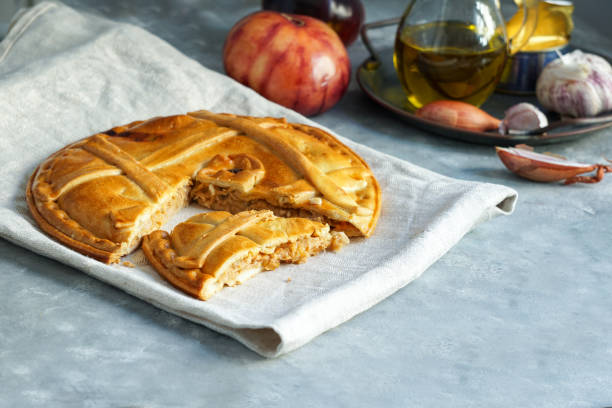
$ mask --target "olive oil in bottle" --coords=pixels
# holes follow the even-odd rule
[[[457,100],[480,106],[494,90],[500,78],[507,56],[507,46],[503,32],[499,30],[479,33],[473,25],[455,21],[444,21],[402,27],[396,38],[394,58],[394,63],[403,87],[407,94],[408,108],[415,110],[432,101],[445,99],[450,100]]]

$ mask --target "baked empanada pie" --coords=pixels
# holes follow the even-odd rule
[[[105,262],[115,262],[138,247],[143,236],[159,228],[176,212],[193,200],[205,207],[234,213],[252,209],[268,209],[280,216],[309,218],[329,225],[335,231],[351,236],[368,236],[373,232],[379,215],[381,198],[378,184],[365,161],[331,135],[319,129],[305,125],[288,123],[284,119],[248,117],[199,111],[183,115],[161,117],[120,126],[69,145],[49,157],[34,172],[27,186],[27,200],[32,214],[43,230],[71,248]]]
[[[301,263],[306,261],[308,257],[327,249],[338,250],[349,241],[343,232],[330,231],[329,225],[303,218],[287,218],[277,217],[269,210],[253,211],[241,212],[233,215],[228,212],[220,211],[199,214],[176,226],[170,234],[160,229],[144,237],[142,247],[147,258],[157,271],[173,285],[190,294],[205,301],[225,286],[234,286],[262,271],[275,269],[282,263]]]

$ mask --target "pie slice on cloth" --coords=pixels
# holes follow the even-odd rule
[[[177,225],[170,234],[161,230],[155,231],[143,238],[142,248],[151,265],[166,279],[172,284],[185,292],[205,301],[225,286],[234,286],[262,271],[275,269],[282,263],[303,263],[311,256],[327,249],[336,251],[349,241],[343,232],[330,231],[329,225],[303,218],[287,218],[277,217],[269,210],[256,211],[252,210],[233,215],[228,212],[220,211],[198,214]]]

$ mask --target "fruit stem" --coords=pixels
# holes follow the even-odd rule
[[[281,15],[294,24],[298,26],[304,26],[305,24],[302,20],[292,17],[292,16],[285,13],[281,13]]]

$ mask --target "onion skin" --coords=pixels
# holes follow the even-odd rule
[[[498,130],[501,120],[494,117],[482,110],[470,104],[463,102],[448,100],[441,100],[429,103],[416,111],[416,116],[433,121],[439,124],[455,127],[477,132],[489,130]]]
[[[602,180],[604,173],[612,171],[612,166],[597,164],[592,165],[568,161],[557,157],[544,154],[540,154],[524,148],[511,148],[496,147],[496,151],[500,159],[509,170],[519,176],[533,181],[544,182],[552,182],[565,180],[564,184],[572,184],[577,182],[588,183],[596,183]],[[596,176],[578,176],[581,174],[593,171],[597,170]]]

